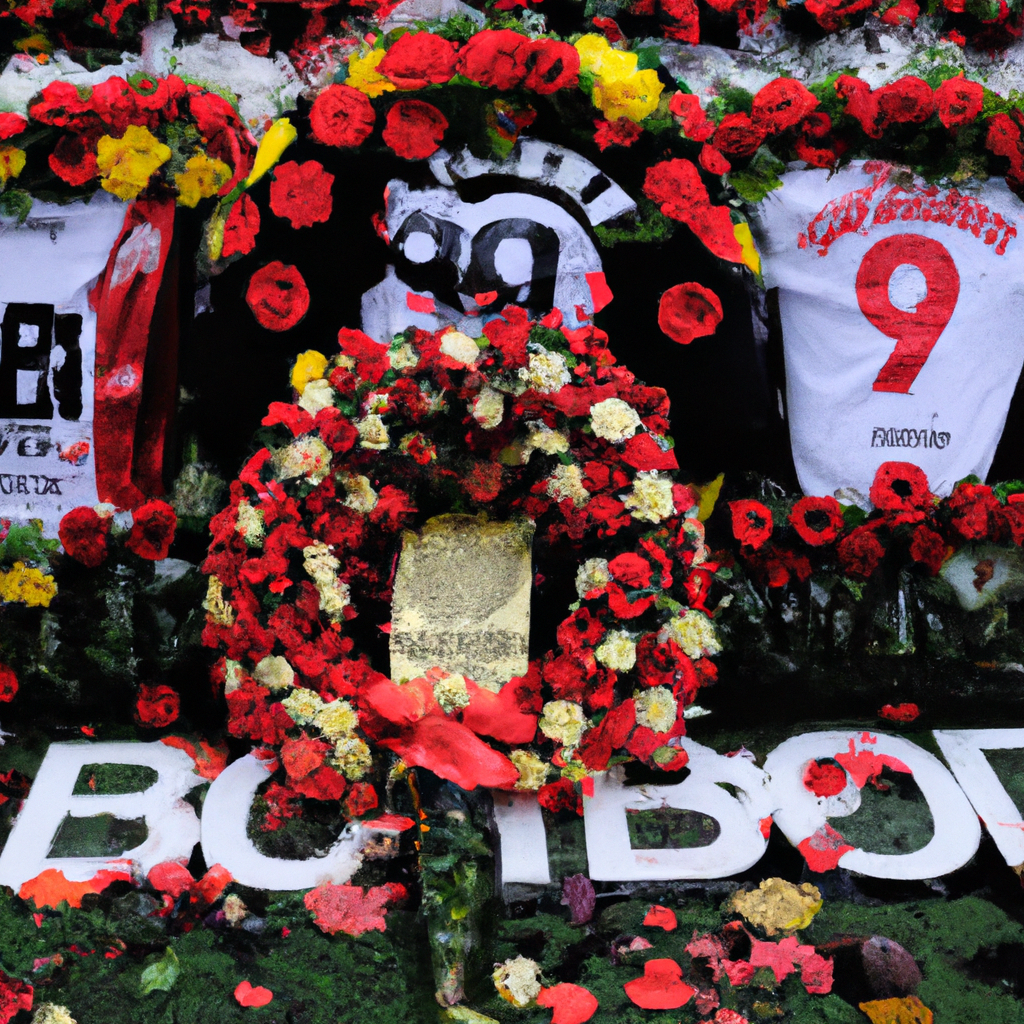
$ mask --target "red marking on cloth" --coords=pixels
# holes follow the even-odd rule
[[[876,780],[885,766],[897,771],[912,774],[912,770],[898,759],[890,755],[879,755],[867,750],[856,751],[854,738],[849,740],[849,751],[836,754],[834,759],[847,770],[858,788]]]
[[[859,305],[866,318],[883,334],[896,340],[896,345],[872,386],[874,391],[907,394],[954,312],[959,295],[960,281],[955,262],[942,244],[923,235],[903,234],[883,238],[868,250],[857,273],[856,292]],[[912,310],[901,310],[889,300],[889,282],[895,270],[902,265],[914,265],[924,274],[927,288],[927,296]]]
[[[846,842],[843,836],[826,823],[818,830],[798,844],[798,848],[811,870],[818,873],[834,869],[838,864],[841,857],[856,848]]]
[[[604,308],[612,301],[613,295],[603,272],[586,273],[586,280],[590,290],[594,313],[600,312]]]
[[[406,298],[408,308],[414,312],[425,313],[432,313],[436,310],[434,299],[428,296],[422,296],[409,291]]]
[[[581,787],[582,791],[582,795],[589,798],[593,798],[594,794],[594,778],[589,776],[583,779]]]
[[[769,839],[773,821],[773,817],[769,815],[769,816],[760,819],[759,824],[759,829],[764,839]]]

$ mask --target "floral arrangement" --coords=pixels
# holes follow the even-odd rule
[[[255,142],[233,106],[220,95],[171,75],[160,79],[136,74],[127,79],[115,75],[94,86],[82,88],[61,80],[50,83],[29,106],[27,117],[9,111],[0,115],[0,203],[6,213],[26,216],[33,197],[58,202],[87,197],[100,188],[128,202],[144,195],[173,197],[180,206],[195,207],[203,200],[237,190],[252,170]]]
[[[545,807],[579,807],[580,782],[615,758],[634,757],[667,770],[686,763],[676,738],[684,734],[684,713],[699,688],[716,679],[710,656],[718,651],[712,595],[718,563],[705,546],[698,491],[676,482],[665,392],[639,384],[609,353],[606,334],[593,327],[562,329],[558,312],[535,324],[517,307],[509,307],[475,339],[449,328],[432,334],[413,330],[385,348],[357,331],[342,328],[334,360],[312,351],[299,359],[292,374],[298,401],[272,404],[264,425],[285,427],[285,441],[257,452],[231,487],[232,503],[211,522],[214,540],[202,569],[210,574],[204,642],[224,652],[215,673],[227,696],[229,733],[279,750],[286,779],[278,800],[342,798],[355,817],[378,805],[378,794],[367,780],[386,776],[391,754],[470,790],[478,785],[536,791]],[[535,557],[542,568],[549,551],[576,561],[576,597],[557,629],[557,645],[496,692],[440,670],[412,680],[389,679],[357,639],[353,619],[391,598],[393,560],[403,529],[450,510],[502,519],[528,518],[536,524]]]

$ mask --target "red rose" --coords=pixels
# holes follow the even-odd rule
[[[731,163],[719,151],[709,144],[703,145],[698,157],[698,161],[704,170],[717,176],[721,176],[728,173],[731,169]]]
[[[671,287],[662,295],[659,305],[658,323],[661,330],[674,341],[680,344],[689,344],[696,338],[712,335],[722,321],[723,313],[721,302],[715,293],[696,282],[688,282]]]
[[[707,117],[696,95],[677,92],[671,98],[669,104],[669,110],[687,138],[699,142],[705,142],[714,134],[715,126]]]
[[[527,73],[523,84],[528,89],[542,95],[548,95],[564,88],[575,88],[578,83],[580,60],[578,51],[570,44],[556,40],[538,39],[530,45],[526,61]]]
[[[982,111],[984,90],[980,84],[965,79],[961,75],[944,81],[935,91],[934,98],[939,120],[947,129],[971,123]]]
[[[643,127],[628,118],[623,117],[611,122],[603,120],[595,121],[595,141],[600,151],[604,151],[613,145],[629,147],[643,134]]]
[[[770,133],[778,133],[794,127],[818,106],[818,99],[799,82],[791,78],[777,78],[759,90],[753,99],[751,117],[754,124]]]
[[[398,100],[388,112],[382,137],[384,141],[397,155],[410,160],[425,159],[437,151],[449,125],[443,114],[432,105],[419,100]]]
[[[927,478],[921,469],[912,463],[902,462],[885,462],[879,468],[869,492],[869,498],[876,507],[889,511],[916,511],[924,508],[932,502],[933,498],[929,488]]]
[[[884,24],[898,26],[905,23],[916,27],[916,21],[920,14],[920,6],[913,0],[899,0],[881,14],[880,19]]]
[[[32,105],[28,111],[32,119],[54,126],[65,127],[74,122],[87,121],[95,122],[95,117],[87,100],[83,100],[76,86],[69,82],[59,80],[50,83],[41,92],[41,101]]]
[[[136,95],[124,78],[113,76],[93,86],[88,105],[117,136],[122,136],[128,125],[135,121]]]
[[[343,354],[355,361],[354,373],[362,381],[367,381],[373,384],[379,383],[383,376],[390,368],[390,360],[388,347],[380,344],[359,330],[346,328],[339,330],[338,343]]]
[[[766,133],[764,128],[754,123],[746,113],[734,113],[725,116],[719,124],[713,138],[713,146],[726,155],[740,158],[751,156],[765,139]]]
[[[864,525],[856,528],[837,545],[837,553],[844,570],[848,575],[857,576],[865,579],[871,576],[884,557],[885,551],[872,527]]]
[[[58,534],[65,551],[77,561],[91,568],[96,568],[104,561],[108,553],[107,541],[111,526],[111,517],[100,517],[92,507],[82,506],[71,510],[62,519],[58,528]]]
[[[255,240],[260,228],[260,216],[258,207],[247,193],[243,193],[233,205],[225,223],[223,243],[221,253],[223,257],[248,254],[255,247]]]
[[[162,684],[142,684],[136,703],[135,718],[144,727],[160,729],[169,725],[179,718],[180,698],[178,693],[169,686]]]
[[[931,87],[922,79],[912,76],[907,76],[877,90],[873,93],[877,100],[880,126],[883,129],[893,123],[923,123],[934,112],[935,102]]]
[[[385,76],[400,90],[425,89],[428,85],[447,83],[455,74],[456,48],[449,40],[429,32],[407,32],[391,45],[377,69],[379,73]]]
[[[19,686],[16,674],[13,669],[5,664],[0,663],[0,702],[10,702],[17,693]]]
[[[5,140],[21,133],[26,127],[28,123],[27,119],[23,116],[19,114],[11,112],[0,112],[0,139]]]
[[[523,83],[527,73],[527,61],[532,51],[531,41],[518,33],[508,29],[496,30],[486,30],[476,33],[459,51],[457,69],[459,73],[480,84],[502,90],[512,89]]]
[[[177,521],[174,511],[169,504],[160,500],[151,500],[133,511],[133,524],[126,545],[130,550],[144,559],[156,561],[167,557],[169,548],[174,538]]]
[[[294,229],[328,221],[332,212],[333,202],[331,191],[335,176],[328,173],[318,161],[312,160],[299,164],[293,161],[278,165],[274,171],[274,179],[270,188],[270,206],[276,215],[289,220]]]
[[[822,497],[805,497],[796,502],[788,520],[803,541],[812,546],[821,546],[834,541],[843,527],[844,523],[841,507],[836,499],[830,496]]]
[[[971,540],[986,537],[990,531],[990,517],[1000,512],[1002,507],[990,486],[971,483],[960,483],[947,502],[953,514],[952,525],[965,538]]]
[[[770,536],[773,528],[773,520],[771,511],[761,503],[753,500],[737,500],[729,503],[732,519],[733,535],[743,544],[756,550],[763,546]]]
[[[357,147],[372,133],[375,120],[375,111],[367,95],[347,85],[333,84],[317,96],[312,106],[309,117],[313,138],[322,144],[343,147]]]
[[[49,167],[56,175],[72,186],[82,186],[97,176],[96,143],[103,131],[102,127],[98,126],[92,129],[78,133],[70,133],[61,137],[48,158]]]
[[[291,328],[301,321],[309,307],[309,292],[299,271],[293,266],[285,265],[279,261],[274,261],[253,273],[246,294],[246,300],[258,323],[266,329],[280,332]]]
[[[910,548],[911,557],[917,562],[927,567],[931,575],[937,575],[941,569],[946,556],[947,546],[944,540],[937,532],[923,525],[918,525],[914,530]]]

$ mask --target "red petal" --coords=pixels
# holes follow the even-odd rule
[[[264,987],[253,987],[249,981],[245,980],[236,987],[234,995],[239,1004],[245,1007],[260,1007],[269,1004],[273,998],[272,991]]]
[[[542,988],[536,1000],[539,1006],[554,1009],[551,1024],[583,1024],[591,1018],[599,1006],[598,999],[584,987],[573,984],[563,983],[547,988]]]
[[[643,924],[649,926],[659,927],[667,931],[675,930],[678,922],[675,913],[669,908],[662,906],[654,906],[652,905],[644,919]]]
[[[470,703],[462,712],[462,722],[475,733],[491,737],[501,742],[512,745],[527,744],[533,740],[536,732],[538,716],[525,713],[519,710],[514,685],[508,684],[498,693],[493,693],[467,680],[467,689],[470,695]]]
[[[623,985],[627,995],[635,1005],[645,1009],[673,1009],[683,1006],[697,991],[680,980],[682,975],[682,969],[674,960],[666,958],[647,961],[644,966],[644,976]]]
[[[168,894],[176,898],[191,888],[195,881],[189,871],[182,865],[174,861],[170,861],[155,865],[150,871],[147,878],[151,886],[160,892]]]

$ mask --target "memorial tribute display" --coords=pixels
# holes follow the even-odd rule
[[[1024,386],[1022,219],[1024,188],[1024,10],[1018,2],[883,0],[273,0],[30,0],[0,13],[0,884],[0,1024],[463,1022],[467,1024],[959,1024],[1024,1022]]]

